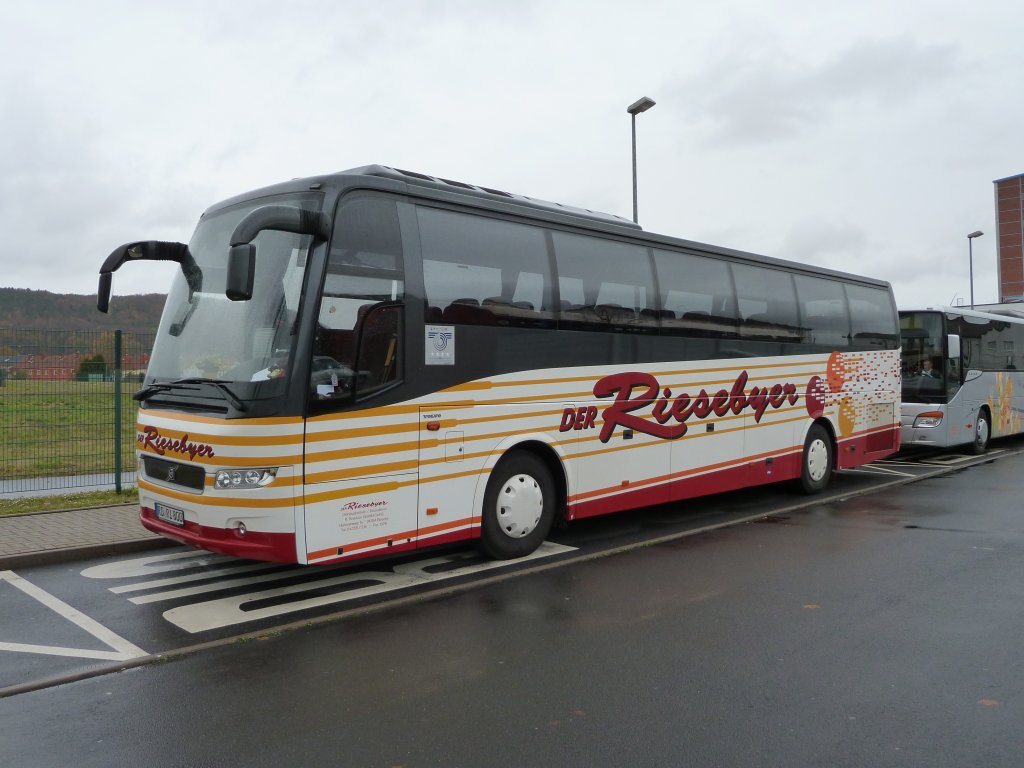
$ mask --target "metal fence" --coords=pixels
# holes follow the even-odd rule
[[[0,496],[74,488],[90,489],[109,488],[120,491],[123,485],[135,484],[134,432],[136,403],[132,398],[144,376],[155,334],[114,331],[94,332],[10,329],[0,328]]]

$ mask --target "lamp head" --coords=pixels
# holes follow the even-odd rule
[[[636,101],[627,108],[627,112],[634,115],[644,112],[657,104],[653,99],[645,96]]]

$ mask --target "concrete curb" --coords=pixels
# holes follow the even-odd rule
[[[0,555],[0,570],[9,570],[31,566],[46,565],[83,559],[90,559],[125,553],[132,553],[173,546],[181,546],[179,543],[161,536],[83,546],[46,550],[8,555]]]

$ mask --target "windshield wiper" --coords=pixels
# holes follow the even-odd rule
[[[205,384],[214,386],[235,409],[243,412],[247,410],[246,404],[227,386],[227,381],[200,377],[191,377],[168,382],[152,383],[134,393],[133,398],[138,401],[142,402],[158,392],[165,392],[180,388],[187,388],[191,384]]]

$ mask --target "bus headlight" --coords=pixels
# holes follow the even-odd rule
[[[215,477],[215,488],[220,489],[250,489],[267,486],[273,482],[276,477],[277,468],[267,468],[265,469],[223,470],[217,471]]]
[[[922,427],[925,428],[932,428],[940,425],[943,417],[942,411],[935,411],[933,412],[925,412],[918,415],[915,419],[913,424],[914,428]]]

